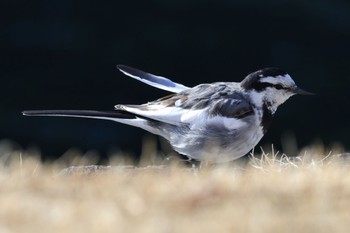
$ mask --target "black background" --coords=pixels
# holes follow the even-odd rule
[[[116,103],[140,104],[161,97],[167,93],[148,86],[126,77],[115,68],[115,64],[126,64],[156,74],[161,75],[188,86],[206,82],[227,81],[241,81],[248,73],[271,65],[285,69],[300,87],[317,94],[314,96],[294,96],[278,110],[272,126],[260,144],[274,143],[277,147],[281,146],[281,138],[287,132],[293,132],[300,148],[320,138],[327,146],[334,142],[342,143],[346,148],[350,148],[349,133],[349,96],[348,92],[350,68],[350,2],[343,0],[288,1],[284,0],[266,1],[205,1],[170,0],[138,1],[93,1],[54,0],[46,1],[4,0],[0,9],[0,139],[11,139],[24,148],[35,146],[41,149],[44,157],[57,157],[72,147],[80,148],[84,151],[95,149],[102,155],[106,155],[113,148],[139,153],[143,135],[148,134],[139,129],[106,121],[70,118],[31,118],[22,116],[20,112],[25,109],[98,109],[111,110]]]

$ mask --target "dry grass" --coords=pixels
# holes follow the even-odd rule
[[[329,153],[319,148],[301,152],[305,156],[294,159],[284,156],[278,157],[275,152],[269,155],[264,154],[261,159],[251,158],[248,164],[238,166],[234,164],[198,169],[189,169],[178,164],[134,169],[126,166],[88,175],[72,175],[66,176],[58,175],[63,165],[41,163],[24,152],[0,149],[3,160],[0,169],[0,232],[48,232],[52,233],[61,232],[87,233],[92,232],[156,232],[166,233],[179,232],[183,233],[190,232],[292,232],[350,232],[350,166],[346,154]]]

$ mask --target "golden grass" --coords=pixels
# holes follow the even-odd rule
[[[196,169],[186,168],[178,164],[159,166],[146,166],[142,168],[118,167],[88,175],[58,175],[63,165],[41,163],[24,152],[13,151],[5,157],[4,150],[0,150],[4,159],[0,168],[0,232],[48,232],[52,233],[61,232],[87,233],[92,232],[142,232],[146,233],[199,232],[279,232],[326,232],[350,232],[350,169],[346,154],[329,154],[324,151],[301,152],[305,156],[294,159],[286,157],[263,155],[261,159],[251,158],[248,164],[239,166],[234,164]],[[316,156],[321,153],[329,156]]]

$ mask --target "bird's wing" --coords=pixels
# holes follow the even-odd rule
[[[189,87],[183,85],[172,81],[171,80],[164,77],[158,76],[130,67],[123,65],[117,65],[117,67],[120,71],[126,75],[145,83],[151,86],[171,92],[176,93],[189,89]]]
[[[227,86],[215,84],[203,84],[177,94],[173,94],[143,105],[118,105],[114,107],[119,110],[123,110],[137,115],[143,117],[175,125],[190,124],[199,124],[203,122],[207,122],[213,119],[217,120],[221,118],[237,120],[253,113],[252,106],[243,95],[231,90]]]

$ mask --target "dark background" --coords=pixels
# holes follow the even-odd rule
[[[25,109],[112,109],[116,103],[138,104],[161,97],[167,93],[148,86],[126,77],[115,68],[115,64],[126,64],[156,74],[164,76],[189,86],[205,82],[226,81],[240,81],[250,72],[269,66],[280,67],[288,71],[299,86],[318,95],[314,96],[296,96],[279,108],[271,128],[260,144],[274,143],[280,149],[282,136],[287,132],[293,132],[300,148],[320,139],[327,145],[337,141],[349,149],[350,143],[348,139],[349,125],[350,23],[350,2],[345,0],[289,1],[284,0],[266,1],[243,0],[233,1],[180,0],[126,1],[93,1],[54,0],[46,1],[4,0],[0,7],[0,139],[11,139],[24,149],[35,146],[41,149],[44,157],[56,158],[72,147],[86,151],[94,149],[104,156],[113,148],[139,153],[143,137],[147,133],[139,129],[107,121],[70,118],[31,118],[22,116],[20,112]]]

